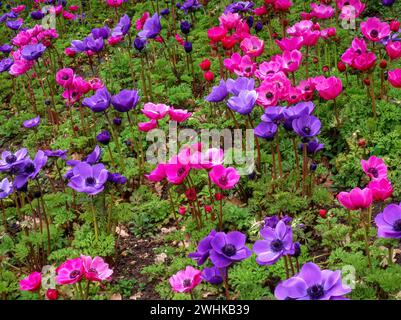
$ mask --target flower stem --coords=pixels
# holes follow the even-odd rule
[[[91,205],[92,215],[94,227],[95,236],[96,242],[98,239],[98,226],[97,222],[96,211],[94,201],[94,197],[92,196],[90,196],[91,200]]]

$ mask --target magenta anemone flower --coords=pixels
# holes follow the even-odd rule
[[[25,291],[29,291],[33,292],[38,291],[41,287],[42,282],[42,278],[41,273],[37,272],[33,272],[19,282],[20,288],[20,290]]]
[[[224,190],[227,189],[232,189],[237,184],[240,179],[240,176],[238,172],[235,168],[231,167],[226,168],[222,165],[215,165],[209,173],[210,178],[212,182],[218,186],[219,188]]]
[[[92,281],[99,281],[110,280],[113,273],[113,270],[110,269],[108,264],[104,262],[103,258],[97,256],[92,259],[90,256],[81,255],[81,258],[83,265],[85,276],[86,279]]]
[[[174,275],[169,278],[169,282],[174,292],[185,293],[191,292],[195,287],[199,285],[202,280],[201,275],[201,271],[195,269],[191,266],[187,266],[185,269],[178,272]]]
[[[182,109],[175,109],[171,107],[168,111],[169,116],[171,120],[180,123],[188,119],[192,114],[192,113]]]
[[[138,129],[143,132],[148,132],[156,128],[157,128],[158,125],[157,120],[151,119],[153,120],[151,120],[147,122],[139,122],[138,125]]]
[[[161,25],[161,16],[160,18],[156,12],[152,17],[148,18],[144,24],[143,27],[142,31],[139,32],[138,35],[140,38],[151,39],[156,38],[159,34],[161,30],[162,26]]]
[[[165,171],[167,180],[171,183],[178,185],[182,183],[189,173],[191,166],[189,165],[189,161],[185,161],[184,163],[180,160],[178,156],[174,156],[170,159],[169,163],[164,166]]]
[[[84,267],[81,258],[76,258],[68,260],[59,266],[56,270],[57,275],[56,278],[56,283],[60,285],[69,284],[73,284],[79,282],[83,277],[85,273]]]
[[[85,193],[89,195],[95,195],[103,191],[104,187],[108,177],[108,172],[103,164],[97,164],[92,166],[85,162],[81,162],[74,167],[72,171],[73,175],[70,179],[68,186],[77,191]]]
[[[316,85],[316,89],[321,97],[326,100],[332,100],[338,97],[342,91],[343,87],[341,79],[337,78],[338,77],[330,76],[332,77],[320,79],[323,81],[318,81]]]
[[[210,243],[213,249],[210,253],[210,258],[212,262],[215,266],[219,268],[223,268],[227,267],[236,262],[238,262],[248,258],[252,255],[252,251],[246,246],[246,236],[242,233],[238,231],[233,231],[228,233],[220,232],[216,233]]]
[[[157,182],[161,181],[166,178],[165,165],[166,164],[158,164],[154,170],[148,174],[145,174],[145,177],[149,180],[153,182]]]
[[[396,88],[401,88],[401,69],[395,69],[388,72],[388,80],[391,85]]]
[[[390,204],[380,213],[375,217],[375,222],[378,228],[378,237],[383,238],[393,238],[397,239],[401,238],[401,206],[394,204]]]
[[[361,159],[361,166],[363,170],[366,174],[369,177],[373,180],[385,178],[387,178],[387,167],[385,164],[384,160],[375,156],[371,156],[368,160]]]
[[[368,188],[362,189],[358,188],[354,188],[349,192],[341,192],[337,195],[337,199],[346,209],[351,210],[365,209],[369,207],[372,203],[373,199],[372,190]]]
[[[264,41],[255,36],[252,36],[248,37],[243,40],[242,41],[240,45],[240,49],[247,55],[251,57],[256,57],[260,56],[263,52],[264,48]]]
[[[379,179],[373,180],[369,183],[367,187],[372,190],[372,195],[374,200],[377,201],[384,201],[391,197],[393,193],[393,189],[390,181],[386,178],[381,178],[383,179]]]
[[[144,115],[150,119],[154,120],[158,120],[164,118],[164,117],[168,112],[170,108],[170,107],[164,104],[156,104],[149,102],[143,106],[142,110],[141,110]]]
[[[274,293],[277,299],[282,300],[325,300],[344,299],[344,295],[345,295],[351,292],[352,289],[342,283],[341,275],[341,271],[321,270],[316,264],[309,262],[304,264],[300,272],[291,278],[280,283],[276,288]]]
[[[74,78],[74,71],[70,68],[63,68],[65,69],[60,69],[56,74],[56,82],[64,88],[67,88],[71,86],[73,82]]]
[[[361,23],[361,31],[364,36],[371,41],[376,42],[377,42],[389,36],[391,31],[390,29],[390,25],[388,23],[382,22],[381,22],[379,18],[374,17],[370,17],[365,21]]]

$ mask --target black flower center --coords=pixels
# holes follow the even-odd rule
[[[313,285],[313,286],[307,289],[307,292],[310,297],[312,300],[316,300],[320,298],[324,295],[324,290],[322,285]]]
[[[79,270],[75,270],[70,273],[70,278],[73,279],[77,278],[80,274],[80,271]]]
[[[401,219],[396,220],[393,224],[393,229],[396,231],[401,231]]]
[[[88,186],[94,186],[96,182],[96,180],[92,177],[87,177],[85,180],[85,184]]]
[[[309,127],[303,127],[302,131],[307,134],[310,134],[311,130]]]
[[[282,250],[283,248],[283,242],[281,240],[277,239],[276,239],[272,241],[270,246],[271,248],[274,252],[278,252]]]
[[[17,159],[17,157],[15,155],[11,154],[12,155],[8,155],[5,160],[7,164],[11,164],[15,162]]]
[[[177,174],[178,176],[182,176],[184,174],[185,170],[185,169],[181,167],[181,168],[178,169]]]
[[[368,169],[368,172],[373,175],[374,178],[377,178],[378,176],[378,170],[375,168],[372,167]]]
[[[69,78],[69,76],[67,75],[63,75],[62,78],[64,80],[68,80]]]
[[[222,251],[226,256],[230,257],[236,254],[236,250],[237,251],[234,245],[230,244],[226,244],[222,249]]]
[[[32,163],[28,163],[25,167],[24,171],[28,174],[30,174],[34,172],[35,170],[35,165]]]
[[[186,288],[190,287],[191,285],[191,280],[189,279],[185,279],[183,282],[183,286]]]
[[[370,32],[370,36],[373,38],[377,38],[379,33],[376,29],[374,29]]]
[[[270,92],[266,94],[266,98],[271,99],[273,96],[274,95]]]
[[[219,183],[222,185],[227,185],[228,181],[226,176],[223,176],[219,178]]]
[[[4,192],[4,190],[0,188],[0,193]]]
[[[355,52],[359,55],[362,53],[360,49],[357,49]]]

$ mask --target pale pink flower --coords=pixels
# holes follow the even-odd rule
[[[232,167],[225,168],[225,167],[221,165],[218,165],[213,167],[211,171],[209,172],[209,176],[212,182],[217,185],[220,189],[231,189],[237,184],[240,179],[240,176],[236,169]]]
[[[155,104],[151,102],[147,102],[143,107],[141,111],[144,115],[150,119],[154,120],[158,120],[164,118],[164,117],[169,111],[170,107],[164,104]]]
[[[169,282],[171,286],[173,291],[183,293],[187,293],[192,291],[195,287],[199,285],[202,280],[201,277],[201,271],[195,269],[191,266],[187,266],[185,269],[178,272],[174,275],[169,278]]]
[[[97,256],[92,259],[90,256],[81,255],[81,258],[83,265],[85,276],[86,279],[92,281],[99,281],[110,280],[113,273],[113,270],[110,269],[108,264],[104,262],[103,258]]]
[[[247,55],[251,57],[256,57],[260,56],[263,52],[264,48],[264,41],[255,36],[251,36],[249,37],[244,39],[240,44],[240,49]]]

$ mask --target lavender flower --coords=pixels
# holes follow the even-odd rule
[[[111,101],[111,96],[106,87],[105,87],[98,89],[92,97],[86,98],[82,101],[82,105],[86,106],[95,112],[102,112],[106,110],[109,106]]]
[[[239,94],[238,96],[234,96],[230,98],[227,102],[227,106],[234,111],[243,115],[246,115],[251,113],[253,109],[256,102],[257,96],[257,92],[254,90],[242,90]]]
[[[226,97],[228,93],[225,81],[223,80],[225,79],[221,79],[219,85],[212,88],[212,92],[205,98],[206,101],[215,103],[223,101]]]
[[[0,199],[4,199],[5,198],[10,194],[11,194],[13,190],[12,185],[7,178],[4,178],[0,183]]]
[[[199,266],[204,264],[208,258],[212,249],[211,242],[215,236],[217,232],[213,229],[206,237],[199,242],[197,249],[197,251],[189,254],[188,257],[191,258],[196,261]]]
[[[38,126],[40,122],[40,116],[38,116],[32,119],[27,120],[23,122],[23,127],[26,128],[32,128]]]
[[[26,159],[22,162],[16,165],[17,170],[18,174],[14,181],[14,185],[17,189],[21,189],[29,180],[35,179],[41,170],[46,164],[48,158],[41,149],[36,154],[34,160]]]
[[[220,269],[216,267],[212,267],[210,268],[204,268],[201,275],[202,279],[211,284],[217,285],[223,282],[223,276],[226,277],[226,268]]]
[[[73,175],[70,179],[68,186],[75,190],[79,192],[85,193],[89,195],[96,195],[104,190],[104,184],[106,183],[108,176],[108,172],[103,164],[97,164],[93,166],[85,162],[81,162],[73,168]]]
[[[292,122],[292,125],[294,130],[297,135],[303,138],[311,138],[319,134],[321,128],[321,124],[320,120],[316,117],[312,115],[302,115],[302,116],[296,119]]]
[[[111,99],[111,103],[117,111],[122,112],[127,112],[132,109],[135,108],[138,103],[140,98],[138,94],[138,91],[134,90],[130,90],[124,89],[117,94],[112,97]]]
[[[401,206],[394,204],[390,204],[380,213],[375,217],[375,222],[378,228],[378,237],[385,238],[394,238],[398,239],[401,238]]]
[[[152,17],[148,18],[145,23],[142,30],[138,34],[139,37],[147,39],[151,39],[154,38],[159,35],[159,34],[161,30],[161,21],[160,23],[161,18],[159,17],[157,13],[155,13]]]
[[[14,167],[22,162],[23,162],[27,155],[27,149],[23,148],[19,150],[14,154],[9,151],[3,151],[1,155],[0,164],[0,171],[6,171],[10,170]]]

